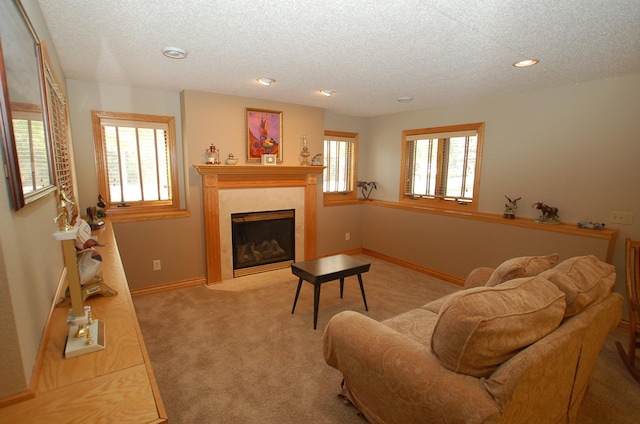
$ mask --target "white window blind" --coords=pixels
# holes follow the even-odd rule
[[[458,131],[460,132],[443,133],[405,134],[405,140],[407,152],[406,159],[407,176],[403,193],[407,196],[471,202],[473,198],[477,152],[478,131]]]
[[[67,198],[76,203],[72,162],[71,139],[69,128],[66,99],[63,93],[59,90],[52,72],[48,65],[49,64],[45,64],[45,75],[47,100],[49,105],[49,117],[54,157],[56,184],[59,187],[64,187]]]
[[[331,136],[324,139],[324,162],[325,168],[323,176],[323,191],[326,193],[340,193],[351,192],[353,189],[353,177],[354,147],[355,143],[353,138]]]
[[[101,124],[105,158],[110,201],[119,203],[163,201],[171,200],[171,178],[166,124],[130,121],[121,121],[109,119],[102,119]]]

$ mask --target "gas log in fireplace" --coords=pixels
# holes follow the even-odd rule
[[[295,209],[267,211],[231,214],[232,230],[233,262],[233,276],[238,277],[288,267],[295,261]]]

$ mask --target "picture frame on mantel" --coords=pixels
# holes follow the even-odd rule
[[[269,155],[275,156],[278,163],[283,162],[283,142],[282,138],[283,128],[283,112],[270,110],[260,109],[246,108],[245,118],[246,128],[247,162],[262,162],[262,155]]]

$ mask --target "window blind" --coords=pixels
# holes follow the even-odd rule
[[[65,96],[59,89],[49,65],[45,63],[45,80],[47,89],[46,91],[49,108],[49,117],[54,159],[56,182],[57,187],[64,186],[67,198],[76,203],[75,187],[74,182],[72,162],[71,140],[68,122],[67,104]]]

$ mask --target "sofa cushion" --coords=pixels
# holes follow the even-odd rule
[[[459,373],[480,377],[489,376],[496,367],[516,354],[523,348],[533,343],[553,331],[562,321],[565,309],[564,293],[546,279],[538,276],[512,280],[495,287],[482,287],[461,291],[450,297],[440,310],[432,335],[431,348],[444,367]]]
[[[438,314],[443,304],[445,303],[449,296],[456,294],[457,293],[452,293],[450,294],[442,297],[438,299],[432,301],[423,306],[422,309]]]
[[[535,276],[544,271],[550,269],[559,259],[558,253],[545,256],[530,256],[518,257],[507,260],[495,269],[484,286],[491,287],[496,286],[504,282],[517,278]]]
[[[406,312],[383,321],[383,324],[408,337],[426,346],[429,345],[434,326],[437,319],[437,313],[422,308],[418,308]]]
[[[464,287],[465,289],[483,286],[485,286],[487,282],[495,270],[494,268],[486,267],[479,267],[472,270],[467,276],[464,283]]]
[[[615,266],[601,261],[593,255],[587,256],[575,257],[565,260],[554,268],[543,272],[539,275],[549,280],[565,293],[567,306],[564,317],[570,317],[576,315],[589,305],[597,302],[609,295],[616,279]]]

